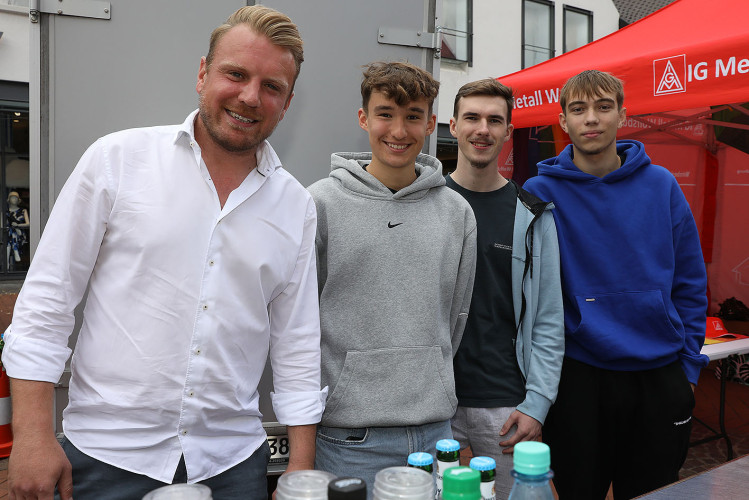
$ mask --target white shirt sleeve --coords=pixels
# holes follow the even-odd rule
[[[270,309],[271,343],[270,352],[275,392],[271,394],[274,410],[279,423],[287,425],[305,425],[319,422],[324,409],[327,387],[320,391],[320,328],[315,251],[315,239],[317,218],[314,202],[310,196],[307,207],[302,243],[292,278],[281,294],[272,301]]]
[[[74,310],[82,300],[106,230],[108,217],[112,207],[113,179],[102,142],[100,139],[86,151],[60,193],[56,201],[15,306],[12,325],[6,330],[3,363],[9,377],[57,383],[60,378],[71,351],[67,344],[75,323]]]

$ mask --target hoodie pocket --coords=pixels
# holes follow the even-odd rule
[[[406,347],[347,352],[343,369],[336,385],[328,399],[323,420],[324,425],[354,427],[412,425],[449,419],[457,408],[451,361],[445,362],[440,346]]]
[[[629,359],[647,361],[670,355],[680,350],[683,344],[683,337],[673,326],[668,316],[662,295],[660,290],[650,290],[576,296],[577,305],[580,312],[580,324],[571,333],[571,339],[603,361]]]

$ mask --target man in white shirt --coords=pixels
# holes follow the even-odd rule
[[[319,319],[314,246],[317,213],[309,193],[282,168],[267,139],[288,108],[304,54],[298,30],[288,17],[267,7],[242,7],[211,35],[209,54],[201,60],[197,83],[200,106],[180,125],[128,130],[101,138],[86,151],[57,200],[16,305],[13,321],[6,334],[3,364],[12,380],[14,445],[9,465],[10,498],[51,499],[56,488],[63,499],[133,499],[172,481],[208,484],[216,499],[265,499],[268,449],[258,407],[258,382],[270,352],[274,378],[273,406],[279,422],[287,425],[291,447],[288,470],[313,468],[315,429],[323,411],[326,390],[320,391]],[[63,416],[65,439],[61,448],[53,432],[53,385],[60,377],[71,350],[66,346],[74,325],[74,310],[88,288],[88,296],[71,369],[70,400]]]

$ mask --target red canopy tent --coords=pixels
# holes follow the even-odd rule
[[[516,91],[516,107],[513,113],[513,124],[518,128],[556,123],[559,111],[558,96],[559,90],[568,78],[586,69],[597,69],[610,72],[625,81],[625,104],[629,115],[634,115],[748,101],[749,96],[749,4],[746,0],[679,0],[638,21],[601,39],[527,69],[499,78]]]
[[[749,99],[749,0],[678,0],[647,17],[607,36],[573,51],[521,71],[499,78],[501,82],[513,88],[516,96],[512,122],[517,129],[558,124],[560,89],[569,77],[587,69],[607,70],[625,82],[625,105],[629,119],[618,137],[642,140],[653,162],[667,167],[677,178],[691,206],[699,227],[708,270],[711,295],[711,310],[716,311],[718,303],[733,295],[749,305],[749,192],[749,111],[745,104]],[[512,157],[502,156],[498,167],[506,175],[512,175]],[[554,126],[554,138],[559,152],[567,140],[559,128]],[[729,140],[726,130],[743,131],[745,136]],[[733,148],[719,142],[724,138]],[[716,139],[716,126],[722,134]],[[505,148],[506,156],[513,148]],[[723,115],[732,115],[728,122]]]

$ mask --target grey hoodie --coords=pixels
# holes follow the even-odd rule
[[[318,223],[316,240],[321,314],[322,382],[331,390],[321,424],[334,427],[401,426],[443,421],[452,417],[457,406],[452,365],[452,359],[459,345],[470,305],[476,259],[476,223],[470,206],[461,195],[446,187],[439,161],[422,153],[416,160],[417,180],[394,194],[362,167],[371,161],[371,153],[338,153],[332,155],[332,171],[329,178],[317,182],[308,188],[317,205]]]

